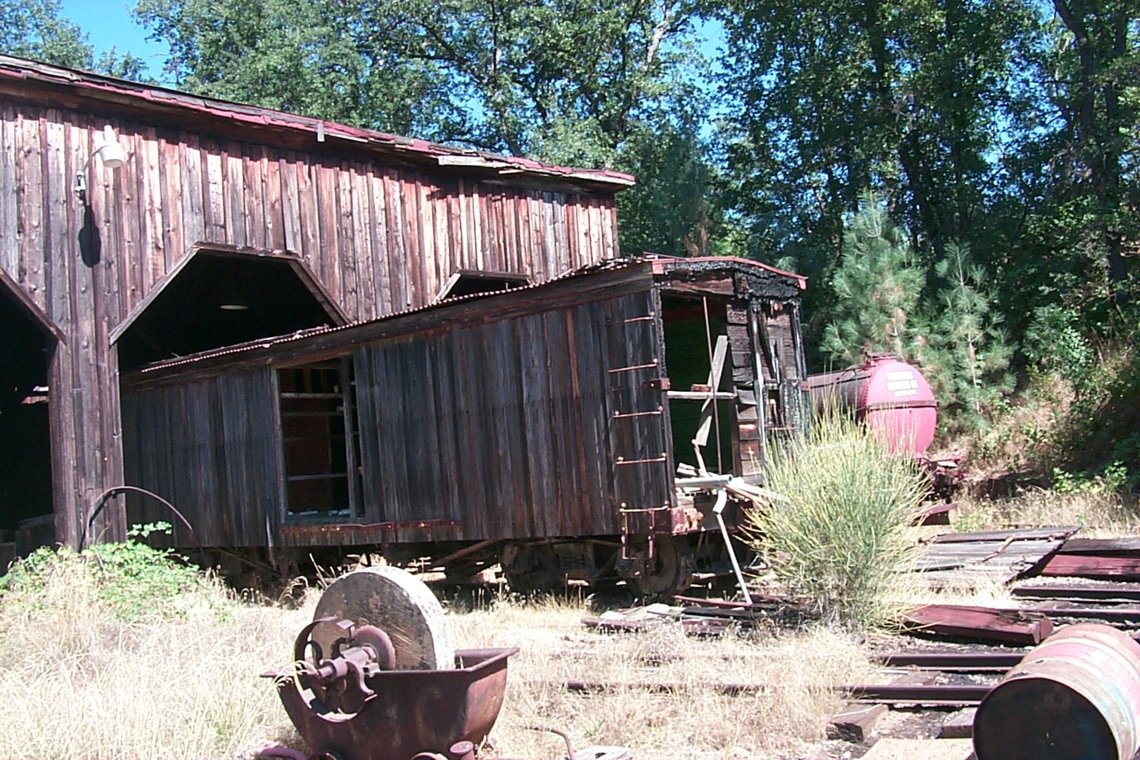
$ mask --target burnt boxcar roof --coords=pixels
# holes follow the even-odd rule
[[[543,283],[524,285],[491,293],[477,293],[391,314],[377,319],[337,326],[319,327],[156,362],[124,376],[123,386],[141,387],[195,374],[214,374],[232,367],[311,360],[345,354],[353,345],[447,329],[452,325],[477,321],[488,322],[555,305],[558,300],[586,301],[601,300],[624,290],[664,283],[671,287],[700,286],[702,281],[731,279],[732,292],[723,295],[755,296],[782,302],[794,300],[806,286],[806,278],[756,261],[731,257],[682,258],[648,255],[639,257],[610,260],[575,270]]]

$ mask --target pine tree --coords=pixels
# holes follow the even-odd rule
[[[960,429],[974,428],[983,423],[988,411],[999,398],[1012,390],[1013,381],[1008,369],[1012,351],[1002,325],[1002,316],[991,308],[992,297],[985,285],[987,275],[984,268],[972,262],[968,246],[951,243],[946,246],[945,255],[935,263],[934,272],[943,284],[923,318],[925,338],[916,342],[920,348],[917,358],[950,420]]]
[[[925,280],[924,270],[915,261],[906,235],[891,223],[879,200],[874,195],[866,195],[860,205],[860,209],[846,224],[841,260],[830,281],[836,299],[824,330],[821,349],[841,365],[859,364],[870,353],[891,352],[906,360],[913,356],[911,320],[915,315]]]

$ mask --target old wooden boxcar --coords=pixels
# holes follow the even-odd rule
[[[0,55],[0,338],[6,355],[0,365],[0,559],[9,556],[17,534],[76,545],[85,532],[92,537],[122,537],[126,524],[121,488],[132,484],[124,478],[119,372],[159,360],[301,329],[361,321],[429,305],[441,294],[540,282],[617,255],[614,194],[634,180],[614,172],[577,170],[464,150],[51,66]],[[233,449],[267,421],[251,411],[263,407],[270,389],[254,377],[239,376],[196,391],[245,399],[219,420],[212,451],[174,451],[171,477],[224,481],[231,490],[219,504],[193,506],[218,518],[205,533],[249,544],[254,528],[239,506],[247,498],[258,521],[277,492],[276,481],[242,481],[232,462]],[[197,397],[189,390],[167,408],[145,410],[175,427],[195,423]],[[289,488],[316,496],[328,484],[315,481]],[[298,376],[298,383],[327,382],[327,372]],[[289,390],[286,378],[279,378],[285,393],[323,393],[327,390]],[[275,540],[259,522],[256,540]],[[224,462],[229,471],[213,473],[200,470]],[[291,403],[320,406],[319,395]],[[285,417],[304,436],[302,418]],[[244,406],[251,416],[233,417]]]
[[[123,377],[123,448],[128,481],[164,496],[185,514],[194,532],[179,526],[175,542],[182,547],[241,547],[278,566],[326,547],[381,552],[392,562],[426,562],[461,575],[499,561],[515,588],[548,586],[570,577],[599,582],[623,578],[655,592],[684,587],[695,564],[720,560],[709,494],[678,489],[677,466],[760,479],[768,443],[800,425],[804,412],[798,304],[803,279],[748,260],[649,258],[595,264],[542,285],[516,287],[496,294],[451,297],[404,313],[341,327],[321,328],[148,365]],[[149,500],[130,501],[130,520],[145,521],[164,516]]]

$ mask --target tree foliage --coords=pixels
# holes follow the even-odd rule
[[[830,310],[831,318],[824,329],[821,349],[843,366],[859,363],[870,354],[890,351],[904,360],[913,358],[912,343],[916,315],[926,272],[917,264],[908,239],[891,221],[875,197],[866,197],[845,234],[841,261],[829,282],[836,301]]]
[[[85,34],[74,22],[60,17],[60,7],[57,0],[0,0],[0,53],[68,67],[99,71],[128,78],[139,78],[143,69],[141,61],[129,54],[121,55],[113,49],[95,56]]]
[[[888,349],[926,364],[964,415],[993,402],[969,376],[978,374],[999,391],[1008,387],[1007,365],[1040,364],[1039,348],[1059,340],[1092,363],[1095,347],[1134,339],[1140,221],[1140,11],[1135,0],[870,0],[863,2],[767,0],[438,0],[136,0],[135,17],[170,48],[166,81],[191,91],[434,140],[568,164],[619,169],[637,174],[640,184],[618,196],[622,249],[677,254],[724,252],[760,257],[809,276],[807,345],[836,361],[855,361],[864,351]],[[135,77],[142,73],[137,60],[111,52],[96,58],[79,28],[60,17],[58,0],[0,1],[0,49],[12,54]],[[723,28],[727,52],[712,66],[701,39]]]

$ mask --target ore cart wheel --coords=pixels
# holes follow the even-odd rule
[[[504,547],[501,564],[504,575],[511,590],[520,594],[527,594],[554,590],[562,583],[562,574],[553,548],[546,544],[512,543]]]
[[[429,670],[454,668],[455,664],[455,650],[450,633],[445,624],[444,613],[438,600],[421,580],[402,569],[386,566],[358,570],[340,577],[327,588],[318,602],[313,620],[330,617],[351,621],[359,625],[374,625],[390,637],[395,650],[395,670]],[[324,657],[329,657],[334,643],[341,634],[333,624],[324,624],[315,628],[310,638],[322,648]]]
[[[633,580],[639,591],[646,594],[669,595],[680,592],[689,587],[692,581],[693,561],[691,547],[684,536],[658,536],[655,540],[655,550],[653,559],[649,561],[647,548],[639,550],[644,553],[643,572]]]

